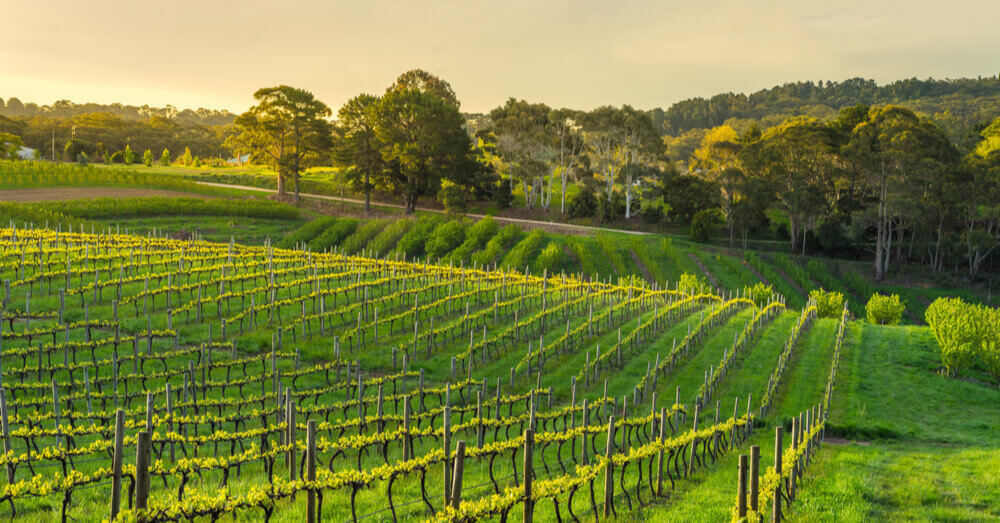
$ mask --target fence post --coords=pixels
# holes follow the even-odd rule
[[[404,447],[403,452],[403,458],[405,462],[411,459],[411,437],[410,433],[411,417],[411,401],[409,396],[404,396],[404,406],[403,427],[404,431],[403,442]]]
[[[287,427],[287,434],[286,443],[289,447],[287,455],[288,459],[289,475],[290,480],[296,479],[297,466],[296,453],[296,403],[289,394],[289,400],[287,404],[287,413],[286,417]]]
[[[755,512],[759,512],[759,472],[760,450],[759,446],[753,445],[750,449],[750,454],[749,501],[750,509]]]
[[[316,420],[309,420],[307,427],[307,480],[314,483],[316,479],[316,464],[317,460],[316,451]],[[307,523],[315,523],[317,520],[317,492],[312,486],[308,489],[307,508]]]
[[[136,469],[135,494],[135,508],[140,511],[148,508],[148,499],[150,482],[149,473],[150,450],[151,436],[149,431],[142,431],[137,434]]]
[[[450,453],[451,435],[451,430],[450,407],[446,406],[444,410],[443,445],[444,452],[443,469],[443,487],[444,506],[450,505],[451,467]]]
[[[534,448],[534,434],[533,429],[529,428],[524,431],[524,480],[523,484],[524,492],[524,500],[523,519],[524,523],[532,523],[533,519],[532,480],[533,446]]]
[[[120,408],[116,410],[115,421],[115,427],[114,442],[112,464],[112,484],[111,507],[111,521],[118,515],[120,509],[121,493],[121,483],[123,454],[124,420],[124,411]],[[6,427],[6,416],[4,416],[4,424]],[[10,475],[8,471],[9,480]]]
[[[464,471],[464,463],[466,444],[464,440],[459,440],[456,445],[456,452],[453,475],[453,481],[451,489],[452,506],[456,511],[460,507],[461,499],[462,483]]]
[[[744,454],[739,455],[738,474],[738,502],[737,506],[738,512],[738,517],[742,520],[746,518],[747,514],[748,462],[748,456]]]
[[[697,436],[694,436],[691,443],[691,450],[688,465],[687,476],[694,472],[694,459],[696,455],[696,448],[698,440]],[[695,405],[693,420],[693,426],[692,431],[696,433],[698,428],[698,420],[700,412],[700,406],[697,402]]]
[[[780,479],[782,472],[782,463],[783,427],[779,425],[775,427],[775,431],[774,469]],[[772,523],[779,523],[781,520],[781,484],[775,485],[772,510]]]
[[[589,465],[589,455],[587,434],[584,430],[581,435],[582,441],[582,463],[585,465]],[[586,428],[589,424],[589,412],[587,399],[583,399],[582,402],[583,427]]]
[[[615,417],[614,413],[610,413],[608,420],[608,427],[605,456],[606,460],[605,481],[605,493],[604,518],[610,518],[612,511],[614,486],[613,483],[613,474],[614,468],[612,458],[613,458],[615,429],[614,425]]]
[[[664,469],[665,454],[664,449],[661,448],[658,454],[657,469],[657,477],[656,496],[662,496],[663,475]],[[659,433],[659,440],[661,444],[665,442],[666,438],[666,433],[665,428],[667,424],[666,421],[666,407],[661,407]]]

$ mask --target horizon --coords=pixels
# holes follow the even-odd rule
[[[403,71],[421,67],[450,82],[466,113],[485,113],[511,97],[584,110],[604,105],[665,108],[678,101],[722,93],[749,93],[784,83],[863,77],[884,84],[907,78],[974,78],[1000,71],[1000,58],[992,52],[1000,43],[992,21],[1000,17],[1000,3],[977,0],[958,0],[943,14],[931,2],[910,3],[902,13],[889,3],[850,1],[833,7],[783,1],[760,8],[735,0],[716,5],[668,6],[629,1],[610,12],[570,3],[484,5],[437,2],[429,6],[300,2],[281,12],[264,2],[250,2],[237,12],[220,2],[181,2],[165,13],[146,6],[103,0],[85,5],[60,0],[40,6],[21,3],[8,7],[6,14],[18,23],[6,31],[0,55],[6,66],[0,81],[0,95],[46,105],[63,99],[142,106],[224,109],[238,114],[250,106],[255,89],[283,83],[308,90],[334,110],[359,92],[380,93]]]

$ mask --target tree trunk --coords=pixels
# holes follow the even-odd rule
[[[283,172],[279,170],[277,178],[277,186],[278,196],[281,197],[285,195],[285,176]]]
[[[294,188],[294,193],[295,201],[297,204],[300,200],[300,177],[299,173],[295,173],[293,176]]]
[[[565,214],[565,209],[566,191],[567,179],[566,170],[564,167],[561,179],[561,211],[560,209],[561,214]]]
[[[365,206],[366,214],[369,215],[371,214],[371,208],[370,199],[371,187],[370,182],[369,173],[366,169],[365,174]]]
[[[798,225],[797,221],[794,216],[790,214],[789,216],[790,250],[792,254],[795,254],[798,244]]]

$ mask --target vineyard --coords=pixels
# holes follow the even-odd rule
[[[769,426],[781,431],[790,412],[774,415],[802,340],[818,321],[836,322],[833,350],[822,357],[829,376],[814,405],[792,423],[790,444],[767,473],[753,464],[738,476],[728,468],[727,502],[736,516],[770,518],[772,506],[794,511],[795,482],[822,440],[847,319],[819,320],[812,300],[800,311],[788,311],[780,299],[757,304],[747,296],[674,286],[649,285],[634,277],[617,281],[482,266],[442,265],[397,254],[382,260],[323,252],[143,236],[16,227],[0,230],[0,274],[3,284],[1,411],[6,482],[0,501],[8,516],[39,519],[176,521],[199,517],[292,520],[507,519],[572,520],[617,516],[665,503],[694,476],[721,473],[718,464],[741,453],[754,452]]]

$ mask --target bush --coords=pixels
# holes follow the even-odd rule
[[[695,214],[691,221],[691,239],[698,242],[706,242],[713,236],[722,225],[722,221],[721,212],[717,209],[706,209]]]
[[[343,242],[342,249],[343,253],[352,255],[360,253],[367,247],[369,242],[385,227],[387,222],[384,220],[369,220],[363,225],[359,227],[349,236]]]
[[[438,215],[426,215],[418,220],[402,237],[397,244],[396,250],[404,255],[409,259],[420,256],[424,253],[425,245],[427,238],[443,219]]]
[[[89,159],[87,153],[82,151],[77,154],[76,161],[79,166],[84,167],[88,166]]]
[[[146,167],[152,167],[155,160],[153,153],[150,149],[146,149],[143,154],[143,162]]]
[[[678,284],[678,290],[690,295],[698,294],[706,291],[710,289],[710,285],[701,278],[693,274],[685,272],[680,277]]]
[[[752,286],[744,287],[744,295],[752,301],[754,302],[755,306],[762,307],[774,300],[776,294],[772,286],[759,282]]]
[[[449,255],[448,260],[457,263],[469,259],[472,253],[486,245],[489,240],[498,232],[499,226],[493,217],[487,216],[466,229],[465,241]]]
[[[504,259],[503,266],[517,270],[525,270],[529,264],[532,258],[542,245],[545,239],[544,233],[537,229],[533,231],[513,248]]]
[[[657,224],[663,221],[664,217],[664,213],[662,207],[658,203],[648,202],[641,208],[641,215],[644,221],[649,224]]]
[[[870,298],[865,307],[867,320],[872,324],[881,325],[895,325],[900,323],[905,306],[901,301],[898,295],[885,296],[876,292]]]
[[[412,220],[405,219],[403,220],[394,220],[388,225],[369,243],[368,248],[374,251],[375,255],[379,257],[383,257],[390,252],[400,239],[410,228],[413,224]]]
[[[126,145],[126,147],[123,153],[123,157],[125,165],[130,165],[134,163],[135,159],[135,154],[131,149],[130,145]]]
[[[323,216],[307,223],[286,235],[276,246],[280,248],[289,249],[295,248],[299,244],[306,243],[313,239],[336,222],[337,218],[330,216]]]
[[[359,223],[357,219],[351,218],[338,218],[336,222],[316,237],[308,244],[312,251],[321,251],[338,245],[349,235],[354,231]]]
[[[466,224],[462,221],[458,220],[454,220],[445,223],[434,229],[427,242],[425,247],[427,254],[436,259],[441,258],[451,252],[461,244],[465,237]]]
[[[980,315],[975,306],[965,303],[959,298],[938,298],[926,310],[925,317],[932,332],[938,344],[941,360],[949,375],[969,365],[979,351],[979,346],[983,337],[983,326],[980,321]]]
[[[110,156],[110,163],[125,163],[125,155],[123,151],[117,151]]]
[[[161,156],[159,161],[161,165],[165,166],[169,165],[171,161],[171,157],[168,149],[164,149],[162,152]]]
[[[451,214],[461,215],[468,211],[468,194],[466,188],[460,185],[444,180],[438,192],[437,197],[438,201],[442,204],[447,212]]]
[[[844,305],[844,294],[832,291],[826,291],[821,288],[810,291],[810,296],[815,302],[817,309],[817,315],[820,317],[840,317],[843,311]]]
[[[619,192],[612,192],[610,200],[603,191],[598,201],[597,210],[598,214],[603,220],[608,221],[615,220],[624,216],[625,208],[624,196]]]
[[[522,233],[520,228],[514,224],[510,224],[501,229],[496,235],[491,238],[484,248],[472,255],[473,262],[480,266],[485,266],[497,261],[504,250],[515,244]]]
[[[554,240],[547,245],[541,252],[536,260],[534,269],[537,274],[542,274],[546,269],[550,275],[558,272],[563,267],[564,261],[564,247],[562,243]]]
[[[598,203],[593,191],[588,188],[583,188],[569,201],[568,212],[571,217],[578,218],[586,218],[595,216],[597,209]]]
[[[513,203],[513,194],[511,181],[508,179],[501,179],[495,185],[493,193],[493,201],[496,205],[498,209],[506,209],[511,207]]]

